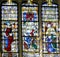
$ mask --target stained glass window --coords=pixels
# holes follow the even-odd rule
[[[39,57],[39,49],[40,51],[39,46],[39,37],[38,30],[39,32],[38,22],[39,24],[38,15],[38,4],[33,3],[31,4],[27,3],[23,3],[22,6],[22,32],[23,46],[23,57]]]
[[[10,5],[8,2],[4,2],[3,4],[2,2],[1,13],[1,19],[2,23],[1,21],[2,33],[2,42],[1,40],[2,46],[2,57],[18,57],[19,54],[18,51],[19,53],[18,48],[18,41],[19,43],[18,34],[18,14],[17,16],[18,12],[17,9],[18,11],[17,4],[18,3],[13,3],[13,1]]]
[[[58,24],[59,26],[58,21],[59,21],[58,18],[58,5],[56,4],[52,4],[50,7],[47,3],[43,3],[42,6],[42,31],[43,37],[42,35],[43,43],[43,56],[45,57],[49,57],[47,56],[51,57],[52,56],[57,57],[58,56],[59,57],[59,55],[55,53],[59,53],[60,51],[59,45],[60,47],[59,43],[60,39],[59,41],[58,30],[59,27]],[[54,56],[54,54],[55,54],[55,55]]]

